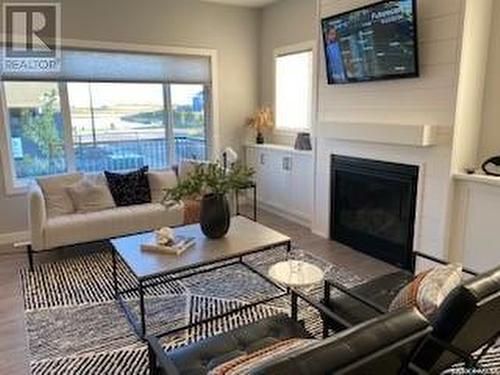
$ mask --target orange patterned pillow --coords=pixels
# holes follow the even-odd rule
[[[251,353],[241,355],[221,364],[209,371],[208,375],[229,375],[250,374],[252,371],[257,369],[265,363],[277,357],[281,357],[285,358],[293,351],[305,348],[316,342],[316,340],[312,339],[291,338],[291,339],[282,340]]]
[[[420,273],[408,284],[400,290],[394,299],[390,304],[389,311],[393,311],[405,307],[417,306],[417,297],[419,288],[426,275],[431,271],[427,270]]]
[[[417,275],[413,281],[402,289],[394,299],[389,308],[389,312],[403,307],[416,306],[426,317],[431,318],[444,300],[451,291],[460,284],[462,268],[461,264],[449,264],[445,266],[439,266],[421,273]]]

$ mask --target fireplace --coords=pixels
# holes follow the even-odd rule
[[[419,168],[415,166],[350,157],[331,155],[331,214],[330,233],[331,239],[340,242],[358,250],[403,268],[411,269],[411,256],[413,245],[418,177]]]

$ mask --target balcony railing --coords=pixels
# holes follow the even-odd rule
[[[169,160],[169,144],[164,138],[158,139],[115,141],[111,141],[92,143],[79,143],[75,144],[75,148],[76,166],[77,170],[85,172],[97,172],[105,170],[122,170],[135,169],[147,165],[152,169],[161,169],[174,164],[183,159],[197,159],[202,160],[206,158],[206,144],[204,138],[199,138],[184,136],[177,136],[175,139],[175,156],[174,160]]]
[[[176,136],[173,160],[170,160],[170,144],[163,138],[154,138],[140,139],[138,134],[134,139],[128,134],[129,138],[125,140],[109,140],[98,142],[75,142],[75,163],[76,170],[84,172],[100,172],[106,170],[116,171],[134,169],[147,165],[152,169],[162,169],[175,164],[184,159],[196,159],[201,160],[206,159],[206,143],[204,138],[185,136]],[[25,148],[25,157],[15,161],[17,179],[30,179],[34,177],[67,172],[68,168],[65,154],[54,157],[46,157],[33,146]]]

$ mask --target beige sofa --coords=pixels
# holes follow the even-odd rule
[[[183,204],[167,208],[160,203],[163,189],[177,185],[177,176],[174,171],[153,171],[148,174],[151,189],[152,203],[122,207],[115,207],[93,212],[72,212],[68,209],[62,210],[56,205],[61,205],[67,198],[65,193],[68,186],[87,176],[77,173],[54,176],[39,180],[32,185],[29,194],[29,226],[31,237],[31,243],[28,247],[29,262],[32,268],[32,253],[66,246],[103,240],[111,238],[155,229],[166,226],[175,226],[183,224]],[[96,182],[105,180],[103,175],[90,175]]]

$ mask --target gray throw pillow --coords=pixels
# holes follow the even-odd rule
[[[84,179],[73,185],[68,188],[68,192],[78,213],[86,213],[100,211],[116,207],[112,196],[106,184],[95,184],[86,179]]]
[[[68,192],[67,188],[81,180],[83,178],[83,174],[79,173],[70,173],[66,174],[37,178],[36,180],[43,192],[47,210],[48,217],[53,217],[70,214],[75,212],[75,208],[72,200]]]

